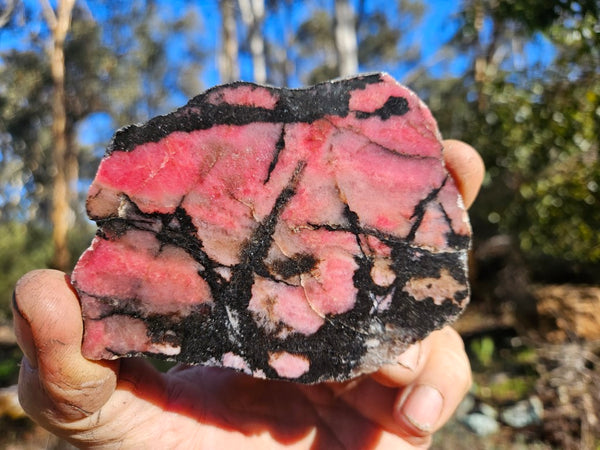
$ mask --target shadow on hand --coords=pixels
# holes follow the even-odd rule
[[[151,367],[133,359],[126,359],[121,362],[121,375],[118,389],[128,390],[139,398],[152,403],[167,411],[192,418],[202,424],[215,427],[224,431],[237,432],[249,437],[253,437],[268,433],[273,441],[286,446],[305,440],[312,442],[311,449],[375,449],[383,431],[374,423],[336,397],[331,389],[325,383],[311,386],[301,385],[290,382],[258,379],[229,369],[195,366],[179,366],[158,378],[144,373],[142,366]]]

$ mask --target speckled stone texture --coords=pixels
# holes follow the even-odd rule
[[[108,149],[86,200],[89,216],[99,224],[97,236],[77,264],[71,280],[81,298],[85,329],[83,354],[93,360],[145,354],[191,363],[230,367],[258,377],[293,380],[304,383],[349,379],[394,361],[409,345],[457,318],[469,299],[466,265],[471,230],[459,192],[444,166],[441,138],[431,113],[414,94],[387,75],[377,73],[328,82],[304,89],[282,89],[241,82],[212,88],[173,113],[118,131]]]

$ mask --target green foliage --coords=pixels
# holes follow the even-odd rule
[[[50,261],[52,250],[52,246],[49,233],[32,225],[16,222],[0,223],[0,318],[9,316],[11,298],[15,283],[22,275],[31,270],[46,267]]]
[[[383,10],[377,10],[367,11],[366,8],[356,11],[356,25],[358,52],[358,58],[361,70],[389,70],[389,66],[396,67],[403,65],[409,66],[416,63],[420,55],[420,48],[418,42],[410,45],[402,40],[420,21],[425,10],[422,2],[410,0],[401,0],[395,5],[391,4]],[[306,84],[312,84],[339,76],[333,32],[334,20],[331,10],[317,9],[313,15],[300,25],[297,31],[296,39],[301,59],[311,61],[305,80]],[[398,19],[394,22],[390,13],[390,8],[395,8]]]
[[[16,281],[28,271],[48,267],[50,263],[52,254],[52,244],[49,230],[30,224],[25,224],[20,222],[13,221],[5,223],[0,223],[0,322],[9,316],[10,305],[12,294]],[[74,256],[73,265],[77,258],[89,244],[93,235],[93,228],[88,224],[82,224],[73,228],[69,234],[69,249]]]
[[[527,90],[508,83],[500,83],[489,86],[486,93],[489,104],[485,128],[489,137],[497,138],[494,147],[483,147],[489,162],[495,164],[490,175],[493,182],[487,189],[502,189],[512,195],[504,203],[490,205],[488,214],[502,218],[499,229],[517,236],[523,250],[533,256],[547,255],[575,261],[600,262],[600,236],[597,228],[600,223],[600,162],[598,154],[598,131],[600,127],[600,82],[582,83],[575,86],[561,82],[548,85],[536,82]]]
[[[319,9],[311,17],[300,25],[297,31],[296,38],[299,48],[299,53],[301,58],[309,60],[312,68],[307,74],[306,79],[306,84],[313,84],[324,81],[328,79],[335,78],[339,73],[337,63],[334,38],[332,32],[334,25],[333,17],[325,9]]]
[[[4,201],[0,200],[2,211],[1,220],[6,221],[21,218],[37,222],[38,226],[49,226],[53,172],[51,132],[52,114],[51,102],[53,86],[46,53],[32,41],[31,48],[25,51],[11,51],[1,55],[0,64],[0,135],[5,134],[6,139],[0,139],[0,147],[2,154],[0,161],[0,183],[4,182]],[[70,34],[65,44],[67,122],[66,126],[67,138],[70,142],[75,141],[76,125],[91,113],[104,109],[109,102],[103,95],[108,83],[109,68],[116,58],[111,59],[108,50],[100,42],[99,26],[79,12],[74,18]],[[85,149],[74,144],[74,148],[81,158],[89,159]],[[28,211],[24,211],[23,205],[28,206]]]
[[[487,172],[483,190],[472,210],[475,231],[479,239],[499,232],[512,235],[530,261],[542,262],[552,260],[566,271],[573,267],[600,264],[600,138],[600,36],[598,2],[542,2],[474,0],[466,3],[462,16],[463,25],[452,45],[467,49],[472,58],[473,69],[466,77],[441,81],[439,85],[420,79],[420,90],[429,95],[429,101],[445,136],[467,140],[481,152],[486,164]],[[512,53],[534,39],[542,40],[542,32],[546,42],[552,43],[555,54],[553,65],[520,65],[515,62],[524,56]]]
[[[477,360],[479,364],[483,367],[489,367],[493,359],[495,352],[495,344],[493,338],[486,336],[479,339],[471,341],[471,351]]]
[[[485,401],[490,401],[496,405],[521,400],[534,392],[536,383],[539,377],[536,367],[538,356],[536,349],[522,344],[519,340],[512,340],[510,333],[502,335],[483,334],[466,340],[466,347],[474,377],[474,391],[477,397]]]
[[[600,265],[600,160],[599,156],[600,104],[600,3],[596,0],[467,0],[461,3],[456,19],[458,32],[439,56],[459,57],[469,65],[463,72],[433,79],[425,71],[412,85],[427,100],[445,136],[465,140],[481,151],[488,169],[483,190],[471,213],[476,235],[480,239],[499,233],[510,234],[532,261],[545,261],[550,257],[559,268]],[[102,2],[91,1],[89,10],[78,2],[65,48],[70,139],[77,139],[76,126],[95,112],[104,112],[116,126],[139,121],[168,110],[200,90],[198,76],[207,52],[215,50],[202,47],[202,10],[187,4],[183,12],[163,1],[113,2],[109,10]],[[0,57],[0,223],[14,227],[13,222],[35,223],[37,227],[47,227],[51,210],[50,111],[51,85],[44,42],[48,32],[33,3],[24,9],[32,34],[18,50],[5,50]],[[397,0],[385,8],[366,2],[354,2],[360,69],[399,71],[418,62],[421,52],[419,39],[407,39],[425,13],[426,3],[416,0]],[[282,18],[281,28],[291,48],[284,48],[284,62],[295,67],[297,76],[308,84],[339,75],[333,32],[333,7],[311,2],[307,19],[290,30],[293,20]],[[89,178],[95,171],[99,149],[78,147],[81,177]],[[293,2],[267,2],[267,14],[291,14]],[[525,46],[543,40],[552,53],[544,62]],[[267,42],[267,48],[283,50],[280,42]],[[75,224],[81,220],[82,207],[75,208]],[[18,28],[15,20],[8,27]]]
[[[553,25],[563,17],[573,15],[583,15],[587,14],[598,15],[600,7],[597,0],[561,0],[557,1],[539,0],[501,0],[503,1],[493,0],[491,3],[494,16],[500,20],[512,20],[517,19],[519,23],[523,24],[531,32],[538,30],[544,30]]]
[[[49,197],[47,187],[50,181],[50,177],[48,148],[50,144],[50,130],[48,126],[49,98],[49,87],[51,82],[48,68],[43,56],[34,51],[17,52],[13,51],[3,55],[0,70],[0,220],[10,220],[24,214],[28,219],[38,215],[43,217],[48,208]],[[7,88],[18,85],[18,88]]]
[[[476,386],[477,395],[487,401],[491,400],[496,404],[501,404],[509,402],[515,402],[524,398],[534,392],[535,388],[535,384],[537,377],[529,375],[515,376],[503,378],[497,381]]]
[[[12,385],[18,383],[19,363],[22,357],[22,351],[16,346],[4,349],[5,348],[0,347],[0,388],[6,386]]]

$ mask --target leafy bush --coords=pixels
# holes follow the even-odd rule
[[[52,253],[52,246],[49,232],[31,225],[16,222],[0,223],[0,319],[9,316],[11,298],[15,283],[24,273],[34,269],[47,267]]]

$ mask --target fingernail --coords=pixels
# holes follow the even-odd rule
[[[399,408],[399,419],[408,425],[413,427],[422,432],[429,433],[433,430],[441,414],[443,406],[443,398],[439,390],[429,385],[417,385],[408,392],[406,396],[401,402]]]
[[[417,342],[409,347],[406,351],[399,356],[397,360],[398,364],[399,364],[413,372],[417,367],[420,359],[421,347],[420,342]]]

